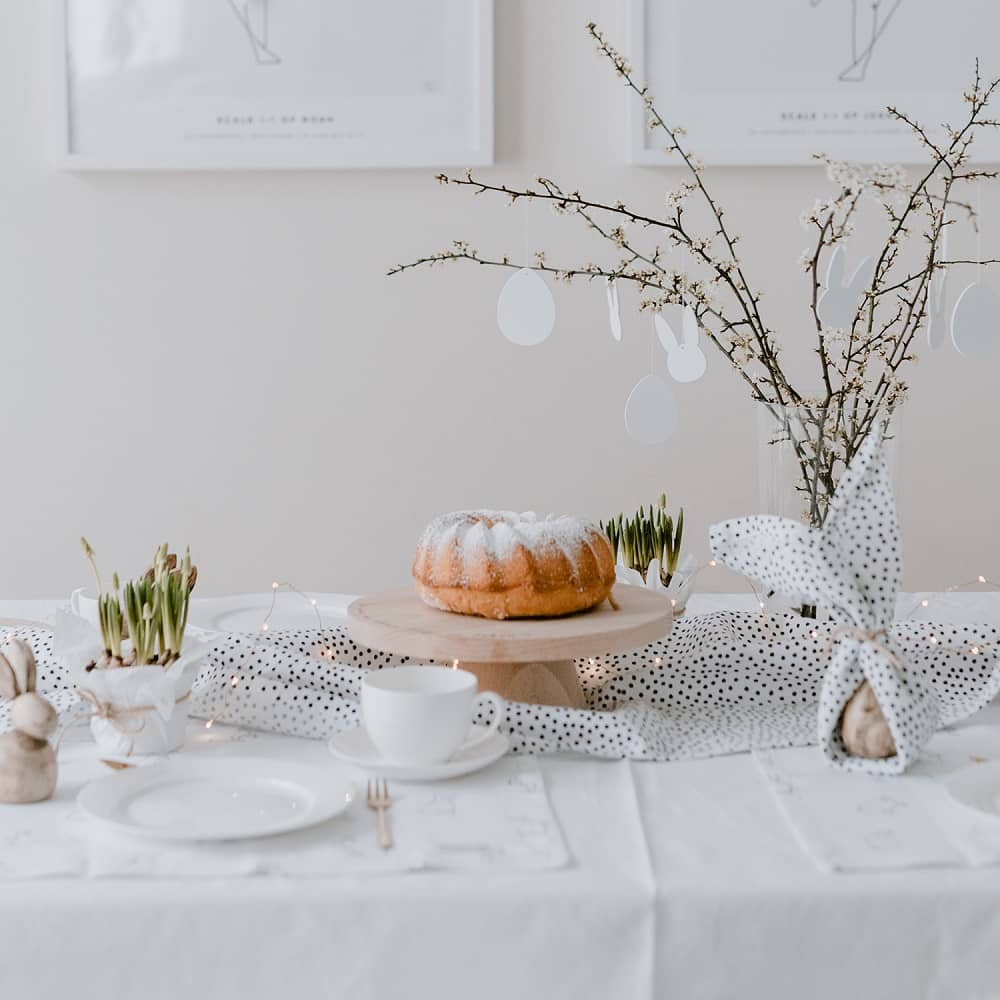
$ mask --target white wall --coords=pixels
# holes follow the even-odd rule
[[[670,444],[654,449],[631,443],[622,430],[623,398],[649,364],[648,321],[627,310],[625,343],[611,342],[600,287],[558,290],[558,327],[548,342],[530,351],[509,345],[494,329],[494,305],[502,274],[472,267],[385,277],[386,267],[465,236],[478,246],[521,255],[525,243],[579,256],[583,239],[568,220],[505,209],[435,185],[429,172],[59,174],[46,163],[47,89],[43,3],[6,4],[0,36],[2,390],[3,488],[0,492],[0,597],[61,595],[88,577],[76,538],[86,532],[109,570],[135,571],[158,540],[189,541],[202,569],[204,593],[266,588],[277,577],[304,588],[359,592],[405,581],[415,537],[432,514],[462,506],[485,505],[572,511],[595,518],[651,499],[665,486],[686,507],[691,540],[700,546],[711,521],[755,509],[754,408],[733,372],[713,357],[705,380],[678,388],[683,429]],[[622,89],[593,49],[583,25],[593,17],[615,38],[623,37],[622,5],[614,0],[497,0],[497,165],[488,176],[513,181],[544,172],[599,195],[658,206],[670,173],[622,164]],[[943,353],[914,370],[900,475],[909,586],[930,588],[1000,569],[993,499],[998,487],[995,364],[971,365]],[[789,341],[808,336],[805,283],[794,267],[804,239],[796,219],[825,183],[818,169],[711,170],[709,178],[745,239],[747,258],[775,325]],[[998,191],[984,192],[985,251],[996,256]],[[149,421],[150,402],[173,414],[167,435]],[[702,581],[712,590],[733,585],[721,574]]]

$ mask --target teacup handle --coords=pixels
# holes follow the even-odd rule
[[[483,700],[490,702],[494,708],[493,719],[487,727],[477,727],[463,745],[463,749],[477,746],[495,734],[506,715],[506,701],[493,691],[485,691],[478,694],[476,700],[476,706]]]

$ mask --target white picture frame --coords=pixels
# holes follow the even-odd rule
[[[980,55],[984,79],[1000,73],[993,40],[1000,32],[1000,5],[988,0],[949,0],[946,8],[935,0],[769,0],[766,5],[732,0],[627,0],[627,39],[624,51],[638,82],[647,84],[665,121],[686,128],[685,145],[702,163],[724,165],[792,165],[813,163],[816,152],[847,161],[903,163],[925,162],[928,155],[906,126],[885,115],[889,103],[926,125],[933,139],[945,137],[940,122],[960,120],[966,113],[962,95],[972,83],[976,55]],[[664,150],[666,143],[648,129],[642,101],[627,91],[627,162],[640,165],[670,165],[678,161]],[[1000,162],[1000,130],[981,129],[972,148],[975,162]]]
[[[492,164],[494,119],[493,0],[399,0],[394,4],[358,4],[351,0],[51,0],[52,158],[55,167],[70,170],[187,170],[465,167]],[[327,36],[340,47],[341,58],[328,58],[316,40],[340,7],[357,37],[338,31]],[[126,40],[99,20],[116,15],[134,28],[137,9],[147,18]],[[392,6],[405,25],[394,32],[384,30],[386,6]],[[342,92],[362,77],[363,96]],[[307,93],[318,77],[329,93]],[[273,40],[282,26],[286,32],[280,43]],[[247,68],[235,56],[244,53]],[[423,36],[426,48],[413,43]]]

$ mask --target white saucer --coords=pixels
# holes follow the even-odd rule
[[[946,782],[946,789],[952,798],[966,807],[987,815],[995,819],[1000,819],[1000,762],[994,761],[989,763],[976,764],[958,771]]]
[[[449,760],[440,764],[422,765],[395,764],[384,761],[376,750],[363,726],[337,733],[329,740],[329,749],[337,759],[388,779],[417,782],[443,780],[471,773],[487,767],[502,757],[509,749],[509,739],[504,733],[496,732],[481,742],[469,747],[463,747]],[[474,725],[473,729],[485,728]]]

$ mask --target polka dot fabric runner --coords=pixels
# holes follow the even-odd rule
[[[514,703],[507,704],[505,724],[515,753],[572,751],[606,757],[660,760],[706,757],[746,750],[806,745],[817,742],[817,711],[829,660],[829,638],[814,623],[797,617],[723,612],[679,621],[667,639],[636,651],[577,662],[589,707],[588,711]],[[192,711],[195,716],[284,734],[320,738],[360,723],[359,696],[362,672],[409,661],[354,645],[342,628],[226,638],[210,653],[192,691]],[[893,640],[916,677],[934,693],[943,725],[973,714],[991,698],[997,687],[993,662],[985,656],[953,656],[945,664],[929,643],[931,633],[959,647],[1000,641],[1000,629],[935,625],[925,622],[897,625]],[[32,644],[39,658],[40,686],[64,714],[77,707],[64,667],[51,653],[51,633],[39,630],[13,630]],[[0,708],[0,725],[6,725],[7,707]]]

